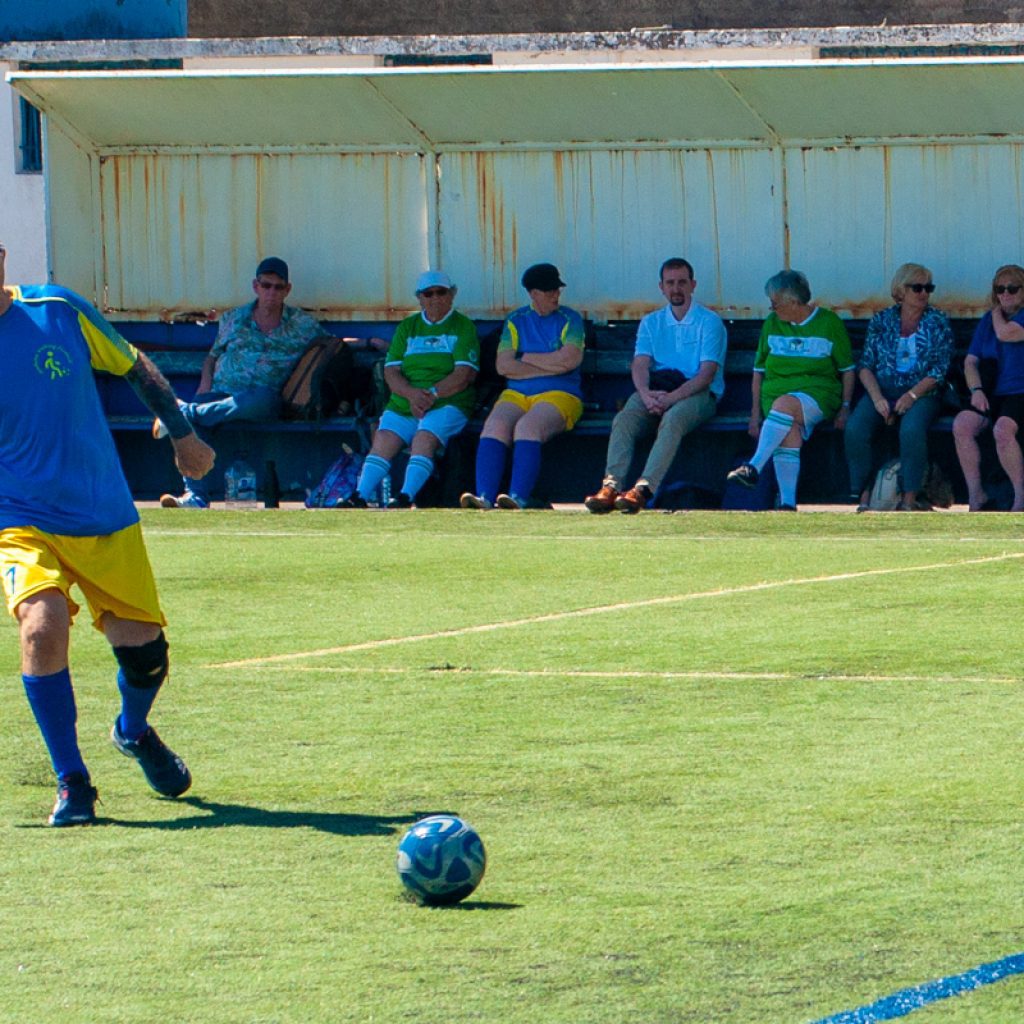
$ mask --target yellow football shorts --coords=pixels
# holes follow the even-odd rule
[[[71,586],[76,584],[85,597],[95,627],[99,629],[99,620],[108,611],[124,619],[167,625],[159,604],[155,581],[143,540],[140,523],[136,523],[111,535],[82,537],[50,534],[32,527],[19,527],[0,530],[0,567],[8,610],[13,616],[18,605],[26,599],[49,588],[59,589],[67,599],[72,620],[81,608],[70,596]]]
[[[554,390],[540,393],[531,397],[510,389],[505,389],[498,397],[497,402],[507,401],[527,412],[539,403],[547,403],[555,406],[562,415],[566,425],[566,430],[571,430],[581,417],[583,410],[583,404],[579,398],[564,391]]]

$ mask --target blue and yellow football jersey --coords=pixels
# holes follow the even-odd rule
[[[45,532],[74,536],[107,535],[139,521],[105,417],[93,376],[94,369],[122,376],[133,367],[139,354],[81,296],[55,285],[13,287],[14,302],[0,318],[0,371],[4,383],[0,403],[0,528],[31,525]]]
[[[547,316],[541,316],[530,304],[515,310],[506,318],[499,343],[499,351],[508,350],[525,353],[548,353],[557,351],[566,345],[574,345],[583,350],[585,343],[585,328],[581,315],[569,307],[561,306]],[[566,373],[557,375],[540,375],[530,378],[518,378],[507,382],[507,388],[531,396],[550,391],[563,391],[577,398],[582,398],[582,370],[578,367]]]

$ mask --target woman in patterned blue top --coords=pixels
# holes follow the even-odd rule
[[[858,511],[867,507],[874,469],[873,442],[882,425],[898,428],[902,483],[901,510],[930,510],[930,505],[919,497],[928,463],[927,431],[941,411],[941,392],[953,350],[953,336],[947,316],[929,304],[935,288],[930,270],[918,264],[908,262],[897,269],[890,288],[896,304],[876,314],[870,322],[857,373],[865,392],[853,411],[846,428],[845,443],[852,493],[859,498]]]

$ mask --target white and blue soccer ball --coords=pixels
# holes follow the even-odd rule
[[[484,874],[486,863],[485,849],[479,835],[470,825],[454,815],[438,814],[421,819],[410,828],[400,842],[397,853],[397,871],[404,886],[421,903],[429,905],[451,905],[464,899],[476,889]]]

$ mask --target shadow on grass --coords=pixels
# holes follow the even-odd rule
[[[449,907],[429,908],[433,909],[455,911],[484,911],[507,910],[521,909],[522,904],[491,901],[464,901]]]
[[[385,816],[343,813],[329,813],[294,810],[270,810],[254,806],[209,801],[198,797],[185,797],[174,802],[179,805],[187,805],[203,813],[179,818],[147,821],[135,821],[101,818],[96,824],[109,824],[129,828],[141,828],[174,831],[214,828],[247,827],[258,828],[310,828],[330,834],[349,836],[378,836],[394,834],[400,826],[410,824],[420,816],[414,812],[406,815]]]

